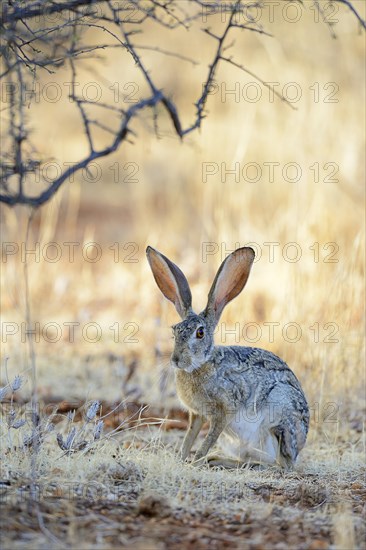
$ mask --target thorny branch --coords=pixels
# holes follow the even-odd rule
[[[71,181],[74,173],[87,168],[95,160],[113,154],[133,133],[133,122],[144,111],[151,110],[155,130],[161,113],[157,108],[161,105],[169,117],[176,135],[181,139],[200,127],[206,115],[206,106],[220,62],[224,62],[244,71],[266,86],[264,80],[244,66],[241,59],[234,59],[226,53],[237,33],[248,31],[269,35],[252,14],[253,8],[265,9],[263,0],[233,0],[226,2],[199,0],[184,1],[180,0],[63,0],[42,2],[38,1],[9,0],[3,3],[0,18],[2,40],[1,53],[3,64],[0,76],[2,95],[5,99],[0,113],[3,131],[3,150],[0,156],[1,187],[0,200],[10,206],[20,204],[37,207],[48,201],[66,181]],[[42,187],[37,186],[35,195],[28,194],[27,189],[31,188],[35,172],[46,160],[33,147],[26,108],[32,101],[30,89],[43,73],[56,74],[62,68],[68,68],[71,74],[70,99],[76,107],[82,129],[88,144],[88,154],[66,169],[52,181],[41,181]],[[212,56],[199,96],[196,101],[193,121],[185,127],[179,107],[147,69],[143,56],[145,51],[152,51],[165,56],[174,56],[179,60],[198,64],[200,59],[189,59],[180,53],[162,49],[156,44],[139,44],[135,36],[144,34],[144,24],[149,21],[172,32],[179,27],[187,30],[196,24],[213,42]],[[150,90],[146,96],[126,109],[105,103],[84,98],[77,94],[76,81],[81,62],[111,48],[121,48],[121,57],[127,52]],[[350,0],[329,0],[342,5],[354,16],[361,27],[366,28],[365,22]],[[91,29],[102,32],[109,38],[102,43],[84,43],[86,32]],[[111,138],[103,148],[96,145],[93,128],[102,128]],[[113,113],[118,124],[112,127],[105,123],[102,114]],[[322,0],[314,0],[314,5],[326,22]],[[215,17],[220,20],[219,32],[212,30],[208,23]]]

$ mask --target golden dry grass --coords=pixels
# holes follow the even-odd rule
[[[104,548],[108,545],[153,548],[174,547],[174,540],[158,538],[153,527],[158,518],[161,532],[186,525],[192,534],[201,527],[191,525],[197,512],[203,523],[219,533],[226,517],[236,518],[238,533],[226,531],[233,548],[361,548],[363,533],[365,487],[362,480],[365,452],[364,287],[365,151],[364,38],[348,14],[337,27],[338,39],[333,41],[323,24],[313,24],[311,11],[305,11],[301,23],[291,25],[278,19],[270,28],[275,39],[244,33],[232,48],[236,58],[267,81],[299,83],[302,93],[295,112],[275,98],[273,104],[262,86],[262,99],[255,104],[229,95],[223,103],[219,92],[239,86],[240,93],[254,79],[232,67],[221,65],[217,77],[219,91],[210,98],[204,127],[181,144],[173,134],[168,120],[161,118],[161,139],[156,139],[146,117],[136,125],[137,136],[111,158],[101,163],[102,177],[100,183],[88,183],[79,176],[34,216],[31,229],[31,243],[40,242],[40,262],[29,256],[30,303],[33,323],[57,323],[62,329],[61,339],[53,344],[43,337],[36,343],[38,387],[42,399],[53,394],[65,400],[98,398],[110,402],[128,399],[121,389],[132,360],[138,363],[128,389],[140,391],[140,402],[165,405],[166,415],[177,403],[167,357],[171,349],[170,325],[176,321],[175,310],[159,295],[143,253],[148,243],[164,252],[183,269],[191,283],[195,307],[203,307],[211,281],[226,252],[238,245],[255,242],[262,255],[255,264],[246,291],[225,310],[216,340],[229,344],[241,343],[270,349],[287,361],[302,383],[312,411],[311,431],[296,474],[284,476],[275,472],[231,472],[199,470],[178,463],[172,453],[182,432],[163,432],[155,428],[122,436],[130,447],[117,450],[111,442],[97,446],[94,455],[62,459],[54,441],[41,450],[42,477],[62,487],[57,506],[42,498],[47,527],[73,547]],[[64,94],[60,102],[32,104],[29,114],[38,148],[61,164],[77,159],[86,147],[75,112]],[[162,88],[169,89],[183,112],[186,125],[190,120],[213,44],[198,33],[202,62],[198,68],[166,58],[163,71],[159,54],[147,52],[146,63]],[[2,476],[13,481],[7,509],[19,512],[11,518],[7,548],[58,546],[28,520],[26,537],[17,543],[19,517],[28,517],[15,491],[24,486],[30,467],[20,455],[6,454]],[[19,324],[25,321],[24,264],[20,253],[2,259],[2,322]],[[131,62],[118,66],[112,56],[107,63],[93,62],[92,77],[87,66],[79,81],[101,81],[105,95],[112,82],[135,82],[142,96],[144,89]],[[2,384],[5,380],[5,356],[9,377],[25,372],[24,398],[30,393],[28,348],[20,333],[2,340]],[[140,539],[118,525],[118,514],[132,516],[137,523],[149,515],[139,508],[141,499],[150,494],[166,496],[172,526],[160,511],[151,513],[151,541],[147,533]],[[106,517],[92,496],[92,512],[83,512],[88,499],[64,498],[65,479],[86,484],[93,479],[101,480]],[[24,243],[27,213],[24,209],[2,209],[2,242]],[[137,469],[130,478],[137,488],[125,506],[113,507],[117,464]],[[158,44],[194,57],[198,46],[184,30],[173,37],[162,31]],[[256,182],[222,175],[222,163],[230,170],[238,163],[242,172],[251,163],[259,164],[263,176]],[[95,263],[84,260],[80,249],[93,241],[100,245],[103,257]],[[318,83],[322,100],[332,89],[326,83],[338,84],[337,103],[314,102],[314,83]],[[81,332],[88,322],[100,325],[103,337],[96,343],[87,342]],[[288,162],[301,167],[302,177],[297,183],[286,181],[281,171]],[[63,254],[55,264],[42,258],[49,242],[57,242]],[[286,340],[282,332],[289,322],[301,327],[301,338],[294,344],[291,329]],[[128,182],[126,162],[137,166],[136,182]],[[298,262],[286,261],[282,254],[292,256],[294,242],[302,254]],[[68,256],[67,242],[78,242],[73,263]],[[73,344],[65,323],[78,322]],[[203,180],[204,162],[219,171]],[[268,162],[278,162],[273,180],[269,182]],[[215,253],[205,257],[206,243],[215,243]],[[334,162],[339,168],[334,181],[327,180],[333,167]],[[176,544],[189,546],[184,531]],[[319,181],[314,181],[314,163],[320,166]],[[115,322],[120,326],[119,342],[114,341]],[[272,262],[267,243],[276,243]],[[52,518],[68,517],[55,528]],[[277,323],[271,340],[268,323]],[[117,164],[120,171],[118,184],[113,179]],[[119,261],[110,247],[118,243]],[[57,80],[62,86],[67,76],[59,75]],[[222,548],[219,535],[212,545]],[[78,523],[84,515],[85,526],[79,530]],[[156,37],[150,28],[146,40]],[[227,493],[220,497],[221,483]],[[319,245],[319,262],[314,256]]]

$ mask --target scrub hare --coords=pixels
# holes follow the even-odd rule
[[[182,460],[187,457],[206,417],[210,423],[209,431],[193,460],[201,462],[221,435],[220,444],[228,457],[208,459],[211,464],[229,467],[243,463],[277,464],[283,468],[291,468],[305,443],[309,424],[309,411],[306,399],[299,382],[294,374],[282,360],[271,352],[256,348],[235,346],[214,346],[213,333],[224,307],[241,292],[247,281],[255,255],[253,250],[248,247],[237,249],[224,260],[215,278],[208,296],[207,307],[199,314],[194,313],[191,306],[192,300],[189,284],[181,270],[172,262],[158,251],[148,246],[146,253],[156,282],[165,297],[173,303],[183,321],[173,326],[175,346],[171,361],[176,370],[176,383],[178,396],[185,407],[189,410],[190,422],[181,450]]]

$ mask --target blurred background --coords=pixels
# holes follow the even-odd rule
[[[220,63],[202,127],[182,140],[178,139],[165,112],[158,110],[156,127],[151,113],[145,112],[133,125],[134,132],[118,151],[65,183],[55,197],[35,213],[30,225],[28,248],[37,252],[27,255],[32,326],[36,331],[35,346],[40,396],[55,395],[63,399],[100,398],[111,402],[133,397],[147,403],[176,404],[174,377],[168,362],[173,345],[170,326],[178,321],[174,307],[163,298],[154,281],[144,254],[147,244],[157,248],[181,267],[190,282],[196,311],[203,309],[215,273],[230,250],[251,243],[258,255],[245,291],[225,309],[216,336],[217,343],[246,345],[267,348],[284,358],[300,379],[311,406],[323,420],[349,421],[346,427],[357,426],[363,414],[364,344],[365,96],[364,37],[351,13],[339,7],[336,38],[305,4],[298,21],[290,22],[279,8],[271,23],[268,12],[263,12],[263,26],[273,37],[247,31],[235,32],[235,42],[227,54],[289,99],[290,107],[254,77],[229,64]],[[188,30],[181,28],[171,31],[149,22],[135,43],[175,52],[194,61],[173,58],[158,51],[141,50],[144,63],[159,88],[163,88],[176,103],[186,127],[194,121],[195,106],[216,47],[215,41],[202,31],[203,23],[198,20]],[[24,255],[29,209],[1,207],[1,229],[3,245],[1,286],[2,306],[2,384],[8,376],[29,372],[29,351],[26,339]],[[69,73],[62,70],[52,75],[39,74],[39,97],[28,104],[27,115],[38,150],[51,161],[41,169],[51,181],[68,163],[78,160],[87,152],[87,143],[75,105],[68,98]],[[78,65],[79,93],[101,94],[101,101],[130,104],[146,96],[147,88],[129,53],[110,50]],[[224,27],[220,13],[210,20],[211,28],[219,32]],[[102,30],[87,30],[94,43],[105,39]],[[109,138],[101,129],[96,135],[100,147]],[[364,2],[355,2],[364,17]]]

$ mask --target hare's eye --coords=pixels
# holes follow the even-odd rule
[[[204,329],[203,327],[199,327],[196,332],[196,337],[200,339],[202,339],[204,336]]]

